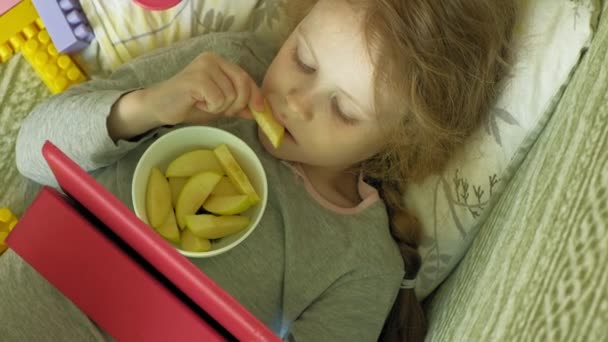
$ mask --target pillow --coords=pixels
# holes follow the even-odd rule
[[[515,33],[519,44],[517,60],[508,85],[485,124],[452,159],[444,172],[417,185],[411,185],[404,197],[410,208],[417,212],[424,228],[424,237],[420,247],[423,263],[417,280],[416,291],[419,298],[424,298],[436,288],[448,275],[465,253],[491,208],[547,122],[582,52],[589,44],[599,7],[594,0],[517,0],[523,8],[521,21]],[[253,30],[277,44],[285,36],[287,21],[283,11],[286,0],[195,1],[185,0],[170,10],[156,12],[145,10],[131,1],[115,0],[81,0],[82,6],[96,35],[96,41],[80,57],[89,61],[87,71],[94,65],[104,72],[112,71],[125,62],[148,51],[206,32]]]
[[[255,31],[270,41],[277,42],[282,39],[281,34],[288,30],[280,28],[287,25],[284,13],[284,1],[280,0],[197,1],[193,0],[185,0],[174,7],[163,11],[152,11],[144,9],[132,1],[116,0],[81,0],[82,7],[95,33],[96,38],[89,48],[80,53],[79,61],[90,74],[107,74],[126,62],[146,52],[195,36],[211,32],[228,31]]]
[[[599,8],[594,0],[518,0],[522,6],[521,21],[515,31],[517,44],[515,65],[507,85],[485,123],[452,158],[443,173],[430,177],[420,184],[410,186],[405,195],[405,201],[417,214],[423,225],[424,236],[419,250],[423,261],[416,283],[416,292],[419,298],[425,298],[446,278],[463,256],[495,202],[521,163],[549,119],[582,53],[589,45]],[[521,229],[534,229],[534,227],[521,227]]]

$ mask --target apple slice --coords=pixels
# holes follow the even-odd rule
[[[185,216],[194,214],[201,207],[217,183],[221,180],[222,176],[221,174],[214,171],[204,171],[189,178],[188,180],[180,192],[176,204],[176,214],[179,227],[183,229],[186,225]]]
[[[225,196],[239,195],[242,194],[236,187],[228,177],[224,176],[212,191],[212,195]]]
[[[175,207],[177,202],[177,200],[179,193],[187,181],[189,177],[171,177],[173,178],[169,178],[169,184],[171,191],[171,200],[173,207]]]
[[[260,200],[260,198],[253,187],[247,176],[239,165],[226,145],[222,144],[215,149],[214,151],[224,170],[233,183],[242,194],[248,195],[252,205],[257,204]]]
[[[149,223],[152,227],[156,228],[163,224],[167,219],[169,212],[172,208],[171,203],[171,191],[167,180],[159,169],[155,167],[151,171],[148,182],[146,194],[146,210]]]
[[[174,243],[179,244],[180,242],[180,232],[178,228],[174,211],[170,209],[168,217],[165,223],[164,223],[155,230],[166,239]]]
[[[210,239],[215,239],[239,232],[248,226],[250,221],[248,217],[235,215],[233,216],[217,216],[206,214],[201,215],[192,215],[186,216],[186,224],[188,229],[197,236],[200,237]]]
[[[265,110],[262,112],[258,112],[249,107],[255,120],[258,124],[264,133],[269,139],[271,143],[275,149],[279,147],[282,142],[284,135],[285,129],[274,117],[271,108],[265,100]]]
[[[181,247],[184,251],[197,252],[205,252],[211,249],[211,242],[207,239],[199,237],[193,234],[190,230],[187,229],[182,232]]]
[[[212,194],[208,198],[203,205],[203,208],[209,212],[218,215],[234,215],[246,211],[251,205],[248,195],[218,196]]]
[[[173,177],[189,177],[194,175],[203,171],[215,171],[223,173],[222,168],[212,150],[200,149],[185,153],[173,160],[167,168],[165,175],[170,178]]]

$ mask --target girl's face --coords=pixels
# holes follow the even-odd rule
[[[283,144],[275,150],[263,133],[259,133],[262,143],[269,152],[279,158],[321,167],[346,168],[371,157],[382,149],[385,141],[377,118],[373,114],[373,68],[363,36],[361,14],[357,12],[344,1],[320,0],[284,43],[268,70],[263,81],[262,89],[270,104],[275,116],[287,129]]]

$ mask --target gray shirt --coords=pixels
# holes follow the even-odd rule
[[[211,258],[190,260],[195,264],[269,327],[285,339],[292,338],[298,341],[369,341],[376,340],[398,292],[403,273],[403,263],[397,247],[389,232],[385,205],[379,200],[346,214],[334,211],[324,206],[308,192],[302,178],[297,176],[290,165],[269,155],[258,141],[255,123],[247,120],[219,120],[214,125],[237,135],[252,147],[263,163],[269,183],[269,196],[266,210],[258,227],[244,242],[227,253]],[[163,127],[147,133],[133,141],[112,141],[107,132],[106,120],[112,106],[124,93],[167,79],[182,69],[201,52],[211,51],[244,68],[259,83],[276,51],[253,35],[245,33],[220,33],[198,37],[141,57],[123,66],[107,79],[92,80],[53,97],[36,108],[23,123],[17,142],[17,164],[21,173],[38,183],[56,186],[56,182],[41,154],[41,145],[49,139],[92,175],[128,206],[132,206],[130,190],[133,172],[141,155],[155,138],[176,127]]]

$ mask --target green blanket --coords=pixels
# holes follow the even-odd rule
[[[461,264],[441,287],[427,306],[430,323],[429,341],[608,341],[608,45],[608,20],[603,20],[589,50],[567,88],[553,116],[485,224]]]
[[[21,122],[26,115],[41,101],[50,95],[50,93],[23,56],[19,55],[14,57],[5,64],[0,64],[0,171],[0,207],[7,207],[19,215],[25,210],[24,195],[24,188],[26,180],[19,174],[15,164],[15,142]]]

